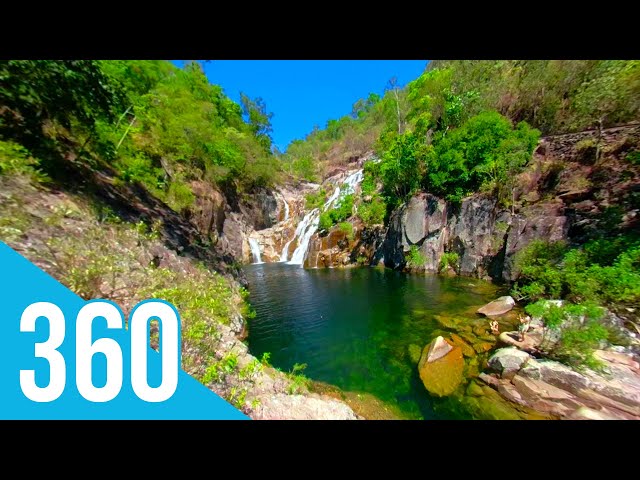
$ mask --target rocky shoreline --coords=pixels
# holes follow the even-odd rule
[[[467,397],[487,397],[494,402],[494,418],[537,418],[560,419],[601,419],[605,420],[640,419],[640,344],[635,333],[628,330],[614,314],[607,312],[603,321],[608,327],[616,330],[616,338],[626,338],[627,346],[605,343],[593,353],[600,366],[597,371],[584,365],[573,367],[545,357],[543,344],[554,332],[546,331],[543,322],[535,317],[531,322],[523,340],[518,331],[506,331],[499,334],[496,344],[499,348],[492,351],[486,363],[486,370],[470,380],[466,390]],[[418,364],[418,371],[426,389],[434,396],[448,396],[457,390],[464,381],[465,364],[457,334],[453,333],[446,340],[440,335],[425,346]],[[479,313],[490,315],[490,319],[499,319],[510,311],[515,303],[511,297],[502,297],[479,309]]]

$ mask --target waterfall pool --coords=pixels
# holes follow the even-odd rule
[[[392,418],[423,419],[472,418],[492,418],[478,402],[477,397],[468,397],[469,384],[465,382],[453,396],[441,398],[431,397],[418,377],[416,356],[437,335],[448,335],[455,331],[471,341],[475,333],[486,337],[487,320],[476,315],[474,310],[502,294],[500,288],[490,283],[469,278],[428,275],[409,275],[388,269],[367,267],[340,269],[304,269],[284,262],[248,265],[245,270],[249,282],[250,300],[257,317],[249,321],[249,349],[256,357],[270,351],[271,364],[287,372],[297,363],[306,363],[305,375],[313,380],[334,386],[356,398],[371,398],[378,408],[393,412]],[[466,359],[465,376],[477,375],[489,353],[483,352]]]

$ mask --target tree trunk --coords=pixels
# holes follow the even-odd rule
[[[117,151],[121,145],[125,138],[128,133],[132,127],[136,120],[136,117],[134,116],[131,122],[125,131],[123,135],[117,145],[115,149]]]

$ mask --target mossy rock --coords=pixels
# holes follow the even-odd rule
[[[477,358],[473,358],[466,362],[465,367],[464,374],[465,378],[475,378],[479,376],[481,370],[480,367],[480,363]]]
[[[418,367],[420,377],[425,387],[431,394],[439,397],[451,395],[459,387],[463,380],[464,362],[461,348],[453,345],[453,349],[444,356],[432,362],[427,361],[430,344],[423,349]]]
[[[479,337],[486,335],[487,331],[487,329],[483,326],[477,325],[473,327],[473,333]]]
[[[465,393],[465,395],[475,397],[483,396],[484,392],[481,386],[480,386],[474,381],[469,382],[469,383]]]
[[[497,337],[489,334],[490,335],[484,335],[477,337],[481,340],[485,341],[489,343],[495,344],[497,341]]]
[[[459,334],[467,343],[472,344],[477,343],[478,341],[478,337],[473,334],[469,332],[459,332]]]
[[[462,352],[465,357],[475,357],[476,353],[474,349],[457,334],[454,333],[450,335],[450,343],[461,348]]]
[[[460,326],[458,321],[450,317],[439,315],[434,315],[435,321],[443,328],[450,330],[458,330]]]
[[[420,346],[415,344],[410,344],[408,347],[408,353],[412,364],[418,364],[420,360],[421,354],[422,352]]]
[[[478,353],[482,353],[490,351],[493,347],[493,344],[488,342],[478,342],[473,344],[473,346],[474,350]]]

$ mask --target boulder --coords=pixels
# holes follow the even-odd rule
[[[541,381],[563,389],[576,394],[580,389],[590,388],[592,382],[585,376],[558,362],[551,360],[540,360],[530,359],[524,367],[520,370],[519,375],[532,379]]]
[[[463,378],[464,362],[462,352],[459,347],[453,347],[446,342],[442,337],[438,337],[424,348],[418,367],[420,377],[426,389],[432,394],[440,397],[452,394],[462,382]],[[435,360],[429,360],[431,354],[435,352],[442,352],[446,350],[445,356],[440,356]],[[447,343],[448,347],[442,346],[442,342]],[[433,348],[437,342],[440,346]]]
[[[437,338],[432,341],[429,347],[427,354],[426,362],[433,362],[441,358],[449,353],[454,347],[446,341],[444,339],[442,336],[438,336]]]
[[[501,348],[494,353],[488,361],[488,367],[500,374],[503,378],[510,379],[526,364],[528,360],[532,358],[529,354],[516,348],[510,347],[512,348]]]
[[[487,316],[495,316],[504,314],[510,311],[515,305],[515,300],[510,296],[503,296],[489,303],[477,310],[477,313]]]

